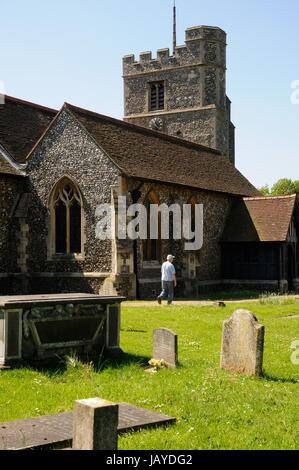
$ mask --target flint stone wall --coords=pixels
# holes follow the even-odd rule
[[[201,250],[193,252],[186,252],[184,248],[184,241],[161,240],[161,248],[162,262],[170,252],[176,257],[175,264],[179,281],[176,291],[176,296],[196,295],[210,287],[221,283],[221,247],[220,243],[225,224],[232,204],[232,196],[199,190],[195,190],[164,184],[141,182],[133,179],[129,184],[128,190],[139,187],[140,195],[137,203],[144,203],[148,195],[152,191],[157,194],[160,203],[170,205],[174,203],[187,204],[193,196],[199,204],[203,204],[204,214],[204,223],[203,246]],[[137,241],[137,278],[139,282],[139,291],[142,298],[153,298],[161,289],[161,267],[159,262],[150,265],[143,260],[143,241]],[[189,256],[194,256],[194,269],[190,271]]]
[[[100,203],[110,203],[112,190],[119,187],[119,171],[105,155],[99,150],[93,141],[68,111],[63,111],[41,144],[36,149],[28,163],[28,177],[20,190],[16,182],[10,183],[12,187],[2,186],[5,196],[2,213],[3,220],[0,252],[3,260],[0,268],[5,274],[9,270],[15,273],[20,271],[18,264],[18,235],[19,227],[14,227],[18,220],[9,220],[9,213],[18,192],[31,194],[28,204],[26,223],[29,229],[27,234],[26,251],[23,255],[27,267],[26,290],[21,278],[13,278],[14,291],[8,290],[7,280],[1,280],[4,294],[11,293],[36,293],[83,292],[98,293],[107,278],[112,271],[113,249],[111,241],[100,241],[95,238],[95,229],[97,221],[95,217],[96,206]],[[176,256],[175,264],[180,282],[175,295],[195,295],[220,282],[221,276],[221,251],[220,242],[227,216],[231,206],[232,198],[228,195],[190,189],[173,185],[145,182],[131,179],[127,181],[128,196],[130,190],[140,188],[139,203],[143,203],[151,190],[157,193],[160,204],[187,203],[193,195],[199,204],[204,205],[204,246],[200,251],[189,253],[184,251],[183,241],[161,241],[162,260],[171,252]],[[80,188],[83,198],[83,205],[85,220],[84,234],[85,240],[83,261],[72,258],[48,258],[49,216],[49,199],[52,189],[63,176],[69,176]],[[139,281],[139,295],[144,298],[151,298],[160,291],[160,262],[147,267],[143,261],[143,243],[139,240],[137,247],[136,275]],[[134,290],[135,280],[133,262],[126,260],[126,266],[122,267],[115,286],[117,293],[124,295]],[[129,260],[133,258],[133,243],[128,243],[128,250],[122,249]],[[8,237],[10,223],[16,238]],[[193,264],[190,269],[190,255],[193,259]]]
[[[20,194],[23,192],[24,188],[25,178],[19,178],[8,175],[0,175],[0,294],[7,294],[13,291],[13,284],[12,279],[8,274],[21,272],[18,263],[18,256],[19,258],[18,246],[19,226],[18,221],[14,217],[14,208]],[[14,282],[17,286],[18,281]]]
[[[109,273],[112,269],[112,242],[97,240],[95,236],[95,230],[97,221],[95,216],[96,206],[102,203],[111,203],[111,188],[117,186],[119,173],[117,169],[98,147],[68,111],[64,110],[60,115],[46,137],[31,157],[28,166],[28,175],[30,179],[28,189],[32,195],[29,224],[29,256],[28,267],[29,273]],[[64,175],[69,177],[79,186],[83,199],[83,206],[85,221],[85,228],[83,236],[85,240],[84,251],[84,260],[67,259],[48,259],[49,209],[49,197],[54,186]],[[36,277],[31,284],[30,292],[43,292],[72,291],[97,292],[102,284],[104,279],[76,278]]]
[[[196,27],[187,29],[185,45],[177,47],[172,57],[167,49],[157,50],[157,58],[153,58],[151,52],[141,53],[137,62],[134,55],[124,56],[123,61],[125,116],[125,120],[146,127],[151,127],[151,119],[159,117],[163,123],[161,131],[173,136],[178,136],[187,140],[217,148],[234,164],[234,130],[230,123],[230,104],[226,97],[226,33],[218,28],[208,27]],[[151,112],[149,105],[149,93],[150,83],[163,80],[165,88],[165,105],[163,110]]]

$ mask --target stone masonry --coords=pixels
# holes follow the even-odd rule
[[[118,421],[118,405],[114,403],[98,398],[92,398],[94,399],[78,400],[75,403],[74,411],[73,440],[73,450],[96,451],[108,451],[117,450],[118,434],[117,435]]]
[[[145,298],[153,298],[153,292],[160,291],[160,261],[149,263],[143,261],[143,241],[137,241],[135,250],[132,241],[123,241],[97,240],[95,236],[96,223],[95,210],[98,203],[113,203],[117,212],[117,195],[125,195],[129,205],[132,201],[132,193],[138,187],[138,197],[135,202],[144,203],[149,192],[155,192],[160,204],[165,203],[169,205],[175,202],[186,205],[192,196],[204,207],[204,248],[197,252],[185,252],[181,241],[161,241],[161,255],[163,260],[170,252],[176,255],[176,267],[180,281],[177,293],[183,296],[196,295],[203,290],[221,283],[221,255],[220,240],[231,205],[232,198],[228,195],[158,183],[143,182],[137,179],[129,179],[121,175],[119,171],[100,149],[95,144],[67,110],[61,113],[41,144],[33,153],[28,164],[27,171],[30,176],[27,191],[31,193],[28,212],[31,216],[21,220],[27,225],[22,233],[28,239],[22,241],[30,257],[23,257],[22,270],[27,272],[30,277],[29,291],[34,293],[77,292],[99,293],[103,295],[121,294],[133,298],[138,294]],[[52,256],[49,253],[49,238],[51,231],[49,215],[49,200],[52,189],[63,176],[67,176],[78,185],[83,199],[84,221],[84,249],[81,258]],[[59,165],[56,164],[59,155]]]
[[[7,175],[0,175],[0,294],[3,293],[12,292],[13,288],[21,288],[21,271],[19,262],[21,253],[20,254],[19,238],[21,237],[20,226],[17,219],[14,216],[14,209],[23,190],[25,178],[19,178]],[[12,284],[12,273],[17,274],[17,278]]]
[[[125,121],[151,128],[153,119],[158,119],[161,131],[170,135],[213,147],[220,150],[233,164],[235,160],[234,139],[234,128],[230,116],[230,102],[226,95],[226,33],[217,27],[200,26],[187,29],[185,45],[176,47],[174,55],[170,55],[169,49],[160,49],[157,53],[157,58],[153,59],[151,52],[144,52],[140,54],[140,58],[137,62],[134,55],[125,56],[123,60],[123,69],[125,96]],[[164,81],[165,91],[165,106],[163,110],[157,111],[150,111],[149,104],[149,87],[151,82]]]
[[[139,188],[139,198],[137,202],[143,204],[150,192],[155,192],[160,203],[170,205],[174,203],[187,204],[192,197],[199,204],[203,204],[204,212],[203,226],[204,230],[204,244],[202,249],[198,251],[186,252],[184,248],[184,241],[161,240],[161,260],[165,260],[167,255],[171,253],[176,256],[175,263],[179,283],[176,292],[176,296],[195,296],[207,290],[216,288],[221,285],[221,238],[229,212],[231,208],[232,200],[231,196],[223,194],[186,188],[159,183],[149,183],[131,179],[128,183],[128,196],[134,188]],[[150,263],[143,260],[142,240],[137,243],[136,264],[136,270],[139,293],[142,298],[154,298],[161,289],[161,266],[158,261]]]
[[[97,240],[95,236],[96,219],[95,214],[96,206],[101,203],[111,203],[111,190],[118,185],[119,170],[111,162],[67,111],[62,112],[42,143],[36,150],[29,161],[27,171],[30,175],[29,188],[32,195],[30,206],[29,233],[28,249],[30,256],[27,265],[27,269],[33,279],[30,291],[38,293],[73,292],[81,292],[98,293],[101,286],[106,278],[114,271],[111,240]],[[82,256],[78,257],[66,257],[50,256],[49,251],[49,199],[52,189],[63,176],[67,176],[78,185],[83,199],[84,225],[83,233],[84,245]]]

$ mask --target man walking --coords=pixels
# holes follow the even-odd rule
[[[162,275],[162,289],[163,289],[161,293],[157,299],[159,304],[161,304],[163,299],[166,298],[168,299],[168,305],[172,305],[174,296],[174,289],[177,285],[176,276],[176,272],[175,268],[173,264],[174,258],[171,254],[167,256],[167,261],[163,263],[161,271]]]

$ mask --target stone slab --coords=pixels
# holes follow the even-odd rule
[[[12,296],[0,296],[0,308],[21,308],[24,306],[37,307],[39,306],[68,304],[70,303],[75,304],[79,304],[83,302],[85,304],[110,303],[119,303],[127,299],[125,297],[113,296],[100,296],[92,294],[77,293],[72,294],[56,294],[34,295]]]
[[[69,447],[71,445],[73,430],[73,413],[69,412],[35,418],[4,423],[0,423],[0,450],[30,450],[57,449]],[[118,434],[130,431],[136,431],[142,429],[160,426],[167,426],[176,422],[175,418],[131,405],[126,403],[119,403],[119,413]]]

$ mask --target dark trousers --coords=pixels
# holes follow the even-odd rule
[[[159,297],[157,298],[162,299],[166,298],[168,299],[168,303],[171,304],[173,302],[174,296],[174,283],[173,281],[167,282],[169,281],[162,281],[162,291]]]

